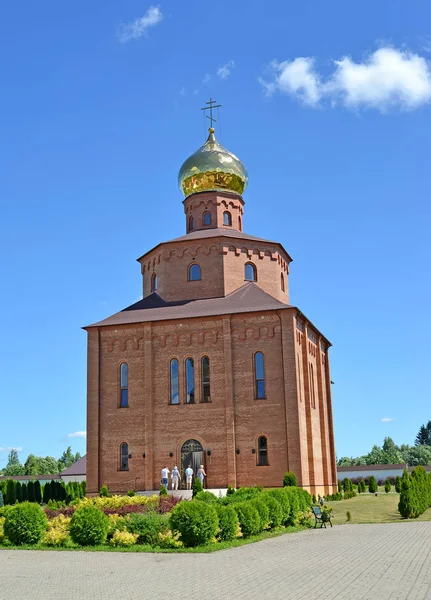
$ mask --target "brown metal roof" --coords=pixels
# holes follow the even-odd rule
[[[244,233],[238,230],[234,230],[227,228],[211,228],[207,229],[197,230],[182,236],[160,243],[137,259],[139,261],[150,252],[156,248],[164,244],[188,241],[194,241],[200,239],[204,239],[220,237],[225,237],[235,239],[258,242],[267,244],[276,245],[281,248],[291,263],[292,259],[283,246],[278,242],[271,241]]]
[[[77,461],[72,464],[72,465],[61,472],[61,476],[84,475],[86,475],[86,455],[85,455]]]
[[[255,312],[259,312],[267,310],[279,310],[293,307],[275,299],[252,282],[247,282],[241,287],[225,297],[195,300],[188,300],[177,302],[166,302],[158,294],[154,293],[117,313],[99,322],[86,326],[88,327],[129,324],[136,323],[223,315],[228,314]]]

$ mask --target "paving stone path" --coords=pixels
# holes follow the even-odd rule
[[[431,599],[431,522],[410,522],[379,525],[346,525],[324,530],[313,530],[287,535],[242,547],[209,554],[159,554],[32,551],[0,551],[0,600],[108,600],[123,599],[132,600],[281,599],[338,599],[418,600]]]

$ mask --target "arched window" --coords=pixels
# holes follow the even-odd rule
[[[195,385],[194,366],[194,362],[192,358],[188,358],[185,363],[186,371],[186,403],[195,403]]]
[[[244,277],[246,281],[256,281],[257,279],[256,272],[256,268],[254,264],[252,263],[246,263],[244,269]]]
[[[211,225],[211,215],[209,212],[205,212],[203,215],[203,225]]]
[[[172,359],[170,363],[170,404],[179,404],[180,399],[179,396],[179,363],[177,359]]]
[[[202,381],[202,402],[207,403],[211,401],[210,396],[210,362],[208,357],[204,356],[201,361]]]
[[[226,226],[231,226],[232,224],[232,220],[231,213],[227,211],[226,210],[223,214],[223,224]]]
[[[240,215],[238,218],[238,220],[239,230],[242,231],[242,220]]]
[[[260,466],[266,466],[269,464],[268,461],[268,449],[267,438],[264,436],[260,436],[258,439],[258,448],[257,465]]]
[[[189,266],[189,270],[188,279],[190,281],[197,281],[201,280],[201,269],[199,265],[199,264],[194,263]]]
[[[262,352],[256,352],[254,356],[254,363],[255,385],[255,399],[265,399],[265,384],[264,361],[264,356]]]
[[[157,290],[158,288],[158,277],[156,273],[153,273],[151,281],[151,291],[153,292]]]
[[[194,228],[194,220],[192,216],[190,216],[189,219],[189,231],[193,230]]]
[[[282,272],[281,275],[281,289],[284,293],[285,289],[285,285],[284,276]]]
[[[128,367],[127,363],[122,363],[120,366],[120,407],[128,407]]]
[[[120,446],[120,470],[123,471],[127,471],[129,468],[128,462],[129,458],[129,454],[128,445],[127,443],[122,443]]]
[[[314,371],[313,364],[309,362],[309,382],[310,400],[312,408],[316,408],[315,399],[315,390],[314,375]]]

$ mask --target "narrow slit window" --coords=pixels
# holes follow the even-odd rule
[[[188,358],[185,365],[186,369],[186,404],[193,404],[195,401],[195,380],[194,365],[194,361],[192,358]]]
[[[210,394],[210,361],[208,357],[204,356],[201,361],[202,381],[202,402],[207,403],[211,401]]]
[[[269,464],[268,461],[268,447],[267,438],[264,436],[260,436],[258,439],[258,466],[266,466]]]
[[[281,273],[281,289],[284,293],[285,289],[285,282],[283,273]]]
[[[314,375],[314,371],[313,364],[309,362],[309,378],[310,396],[310,400],[312,408],[316,408],[315,397],[315,390]]]
[[[264,361],[264,356],[262,352],[256,352],[254,359],[255,383],[255,399],[265,399],[265,384]]]
[[[170,363],[170,389],[171,387],[170,402],[172,404],[179,404],[179,363],[177,359],[172,359]]]
[[[189,281],[197,281],[201,280],[201,269],[200,265],[195,263],[189,266],[189,278],[188,276]]]
[[[128,407],[128,367],[127,363],[122,363],[120,366],[120,408]]]
[[[238,217],[239,231],[242,231],[242,221],[241,216]]]
[[[120,447],[120,470],[123,471],[128,471],[129,467],[128,460],[129,462],[129,455],[128,444],[126,443],[122,443]]]
[[[156,273],[153,273],[151,281],[151,291],[154,292],[158,289],[158,277]]]
[[[244,269],[244,277],[246,281],[256,281],[257,279],[256,272],[256,268],[254,264],[252,263],[246,263]]]
[[[302,383],[301,366],[300,357],[298,352],[297,357],[297,362],[298,380],[299,394],[299,398],[301,402],[303,401],[302,388]]]
[[[189,219],[189,229],[190,231],[194,229],[194,220],[192,216],[190,216]]]

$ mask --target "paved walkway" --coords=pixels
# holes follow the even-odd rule
[[[287,535],[238,548],[210,554],[160,554],[27,551],[0,551],[0,600],[138,600],[275,599],[338,599],[419,600],[431,598],[431,522],[410,522],[384,525],[347,525],[325,530],[313,530]]]

